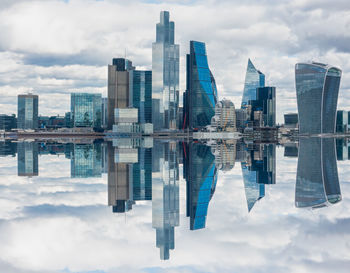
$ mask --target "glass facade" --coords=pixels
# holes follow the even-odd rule
[[[29,94],[27,95],[18,95],[18,111],[17,128],[20,129],[34,129],[38,128],[38,96],[36,95]]]
[[[215,115],[215,106],[217,102],[217,90],[215,80],[209,68],[207,59],[205,43],[194,41],[190,41],[190,53],[187,57],[187,89],[184,95],[184,127],[192,129],[208,126],[211,122],[211,118]]]
[[[299,133],[306,134],[335,133],[336,117],[336,111],[339,88],[341,76],[341,70],[337,68],[328,65],[317,63],[298,63],[295,67],[295,75],[299,122]]]
[[[167,129],[173,130],[176,129],[177,125],[176,121],[179,104],[179,45],[174,43],[174,22],[169,21],[169,11],[162,11],[160,14],[160,23],[157,24],[156,31],[156,42],[152,44],[152,117],[154,129],[156,131]]]
[[[265,76],[263,73],[256,69],[250,59],[248,59],[247,71],[246,72],[244,88],[242,100],[242,107],[248,105],[249,101],[252,100],[256,100],[256,89],[259,87],[264,87],[265,85]]]
[[[138,110],[138,123],[152,123],[152,71],[131,70],[129,73],[129,95],[130,107],[137,108]]]
[[[337,168],[335,144],[335,140],[331,138],[301,138],[299,141],[299,154],[297,172],[297,177],[295,195],[295,203],[296,207],[303,208],[307,207],[316,208],[327,206],[338,202],[342,200],[339,183]]]
[[[257,110],[262,111],[263,117],[263,126],[271,127],[275,127],[276,125],[276,88],[274,87],[260,87],[256,89],[256,100],[252,101],[251,102],[253,110]]]
[[[190,143],[186,145],[186,155],[188,155],[188,160],[185,161],[184,168],[184,178],[186,179],[187,197],[187,210],[186,214],[190,219],[190,229],[193,230],[205,228],[209,203],[215,191],[217,180],[217,171],[215,163],[215,157],[212,153],[210,147],[199,143]]]
[[[73,127],[93,127],[100,128],[102,123],[102,99],[101,94],[79,93],[71,93],[71,121]]]

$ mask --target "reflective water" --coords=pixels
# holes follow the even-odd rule
[[[347,272],[350,265],[350,220],[349,145],[347,139],[315,138],[305,138],[295,142],[288,140],[282,144],[260,144],[241,140],[209,143],[166,141],[150,139],[118,139],[111,141],[78,140],[73,143],[41,142],[0,142],[0,272],[233,272]]]

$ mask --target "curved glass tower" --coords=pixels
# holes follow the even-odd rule
[[[212,118],[215,114],[215,106],[217,102],[217,90],[215,80],[209,68],[207,59],[205,43],[194,41],[190,41],[190,54],[187,55],[187,89],[184,95],[184,123],[183,127],[193,129],[203,127],[210,124]]]
[[[256,100],[256,89],[259,87],[264,87],[265,85],[265,76],[263,73],[256,69],[250,59],[248,59],[248,62],[246,74],[244,88],[242,100],[242,106],[244,106],[248,105],[250,99],[251,100]]]
[[[301,138],[299,141],[299,149],[295,198],[295,206],[299,208],[318,208],[331,205],[341,201],[341,195],[337,170],[335,144],[335,140],[332,138]]]
[[[295,76],[299,121],[299,133],[304,134],[312,134],[335,133],[336,119],[336,111],[341,75],[342,73],[340,69],[332,66],[314,62],[312,63],[298,63],[295,67]]]

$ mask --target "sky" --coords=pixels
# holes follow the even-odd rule
[[[314,61],[326,63],[339,67],[343,72],[337,108],[349,110],[350,94],[350,8],[348,0],[250,0],[246,1],[226,0],[164,0],[103,0],[44,0],[0,0],[0,113],[17,113],[17,94],[32,92],[39,95],[39,113],[43,115],[62,115],[70,109],[70,92],[90,92],[101,93],[106,97],[107,89],[107,66],[114,57],[127,57],[140,69],[152,69],[152,43],[155,39],[155,26],[159,19],[160,10],[169,10],[171,19],[175,22],[175,40],[180,46],[180,92],[185,91],[185,55],[189,50],[189,40],[206,42],[207,51],[210,68],[216,80],[220,99],[224,98],[231,99],[236,106],[240,106],[248,57],[266,76],[266,85],[277,87],[277,122],[283,122],[283,112],[296,112],[296,96],[294,78],[294,67],[297,62]]]

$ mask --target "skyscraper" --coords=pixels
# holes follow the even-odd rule
[[[335,147],[335,139],[331,138],[299,138],[299,152],[296,183],[295,196],[295,203],[296,207],[301,208],[309,207],[312,208],[319,208],[340,202],[342,198],[341,195],[337,170],[336,154]]]
[[[276,125],[276,88],[274,87],[260,87],[256,88],[256,99],[254,100],[249,101],[249,103],[252,107],[252,114],[256,111],[261,111],[262,115],[262,118],[263,126],[268,127],[275,127]]]
[[[342,73],[340,69],[329,65],[313,62],[311,63],[298,63],[295,67],[295,75],[297,100],[299,119],[299,133],[304,134],[312,134],[335,133],[336,123],[336,112],[338,95],[341,76]]]
[[[101,94],[81,93],[71,93],[71,123],[73,127],[95,127],[100,128],[102,121],[102,107]]]
[[[169,21],[169,11],[162,11],[160,14],[160,23],[157,24],[156,29],[156,42],[152,44],[152,117],[154,129],[156,131],[167,129],[176,130],[176,122],[179,103],[179,45],[174,43],[174,22]]]
[[[209,68],[207,59],[205,43],[194,41],[190,41],[190,54],[187,55],[187,89],[184,95],[184,122],[183,127],[192,129],[204,127],[211,123],[211,119],[215,114],[215,108],[217,101],[217,90],[215,80]]]
[[[102,152],[101,143],[94,144],[74,144],[72,148],[71,161],[71,177],[79,177],[83,178],[92,177],[100,177],[102,173]]]
[[[249,58],[248,60],[247,70],[246,72],[244,88],[242,100],[242,106],[244,106],[248,105],[250,99],[251,100],[256,100],[256,89],[259,87],[264,87],[265,85],[265,76],[261,71],[257,70]]]
[[[38,128],[38,96],[36,95],[30,94],[27,94],[23,95],[18,95],[18,118],[17,123],[18,121],[17,127],[20,129],[34,129]]]
[[[110,130],[112,129],[114,122],[114,114],[115,108],[119,108],[123,109],[129,107],[129,71],[133,69],[132,62],[126,59],[122,58],[114,58],[112,65],[108,65],[108,100],[107,113],[108,111],[107,118],[107,129]]]

